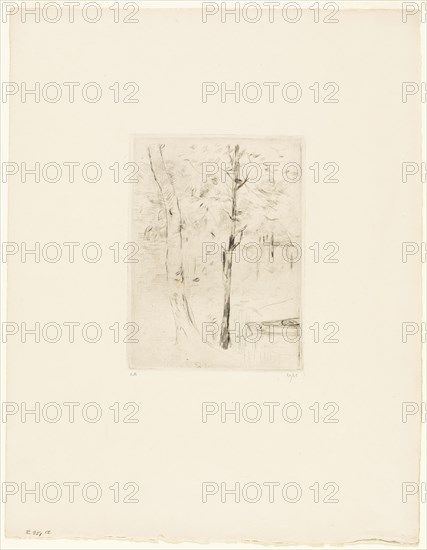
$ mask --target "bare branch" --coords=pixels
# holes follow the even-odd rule
[[[229,176],[233,183],[234,181],[234,180],[231,174],[226,170],[225,172],[227,176]]]
[[[237,236],[239,237],[237,241],[236,240],[236,245],[235,247],[239,246],[241,243],[243,238],[243,234],[247,226],[246,224],[244,227],[239,230],[238,229]]]
[[[162,188],[157,178],[156,172],[155,172],[152,160],[151,151],[149,147],[147,149],[149,158],[151,171],[156,182],[159,188],[164,205],[165,205],[164,197],[163,195]]]
[[[229,212],[223,208],[221,209],[227,214],[229,218],[233,221],[233,219]]]
[[[243,235],[243,233],[247,227],[247,224],[245,225],[240,229],[236,232],[239,233],[240,233],[242,237]]]
[[[229,144],[227,148],[231,164],[233,165],[234,161],[231,153],[231,148]]]
[[[242,180],[238,180],[238,185],[237,183],[236,191],[237,191],[242,187],[245,185],[249,178],[249,176],[247,176],[245,180],[241,181]]]

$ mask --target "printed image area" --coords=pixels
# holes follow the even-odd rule
[[[169,368],[182,367],[266,370],[297,370],[301,368],[301,248],[302,144],[300,138],[262,138],[216,137],[150,138],[135,135],[133,147],[134,161],[139,167],[137,183],[133,184],[131,200],[131,240],[138,245],[138,261],[130,265],[130,306],[132,321],[139,325],[138,342],[129,344],[129,363],[131,368]]]

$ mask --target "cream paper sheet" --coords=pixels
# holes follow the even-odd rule
[[[10,112],[9,163],[8,190],[7,277],[7,397],[3,416],[7,431],[6,470],[6,536],[25,538],[108,538],[175,541],[346,544],[358,540],[415,544],[419,537],[420,506],[421,390],[422,109],[421,13],[402,18],[402,9],[348,9],[338,3],[319,11],[302,2],[300,14],[293,4],[284,18],[279,8],[264,9],[258,22],[248,22],[259,13],[245,4],[238,23],[230,15],[221,20],[223,6],[211,2],[207,9],[178,3],[118,11],[105,3],[98,22],[89,23],[77,7],[72,24],[65,15],[57,23],[10,15],[10,94],[6,97]],[[265,362],[251,369],[239,363],[232,368],[203,368],[203,364],[177,365],[145,326],[133,337],[135,296],[144,292],[145,278],[135,290],[131,275],[141,266],[145,230],[134,233],[135,204],[131,198],[136,186],[148,185],[147,163],[131,178],[137,142],[142,139],[164,147],[167,169],[172,172],[169,143],[195,143],[198,170],[214,142],[226,156],[227,146],[252,143],[255,155],[277,141],[285,148],[292,138],[302,144],[300,192],[301,282],[300,311],[280,311],[271,321],[300,316],[302,360],[298,368],[271,370]],[[173,327],[172,309],[153,303],[149,312],[155,326]],[[152,190],[158,213],[155,222],[161,245],[166,246],[161,196]],[[201,200],[201,175],[192,179],[194,200]],[[203,301],[194,301],[198,324],[204,321]],[[172,180],[188,176],[177,161]],[[214,352],[191,341],[205,360]],[[24,172],[40,162],[40,178]],[[257,287],[258,297],[268,296],[268,284]],[[40,100],[25,92],[39,84]],[[76,82],[74,102],[69,101],[70,82]],[[273,301],[287,298],[286,287]],[[144,368],[131,363],[136,353]],[[97,18],[93,5],[86,18]],[[39,256],[24,251],[39,247]]]

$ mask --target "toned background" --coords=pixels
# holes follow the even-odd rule
[[[78,94],[75,103],[20,102],[18,94],[10,102],[10,160],[17,162],[99,162],[106,174],[97,184],[83,181],[50,183],[9,179],[8,242],[98,242],[103,248],[103,259],[91,265],[77,255],[75,263],[20,262],[16,255],[8,260],[8,320],[18,322],[98,322],[103,328],[102,340],[91,345],[79,336],[72,345],[64,338],[55,344],[11,337],[8,344],[7,400],[18,402],[100,402],[104,415],[100,422],[55,423],[8,420],[7,481],[32,482],[97,481],[108,495],[95,505],[84,502],[33,503],[11,498],[7,507],[7,535],[24,537],[27,529],[51,530],[51,537],[126,537],[210,541],[342,542],[365,539],[416,542],[418,527],[417,499],[401,502],[401,483],[418,480],[419,422],[401,423],[401,401],[421,401],[420,339],[414,337],[406,344],[401,343],[401,322],[419,322],[421,315],[421,267],[418,257],[401,263],[401,241],[421,241],[421,185],[416,181],[401,183],[401,161],[419,162],[421,151],[420,96],[401,102],[401,81],[420,81],[420,35],[416,16],[403,25],[399,11],[340,11],[338,24],[316,24],[306,12],[298,23],[221,23],[219,17],[202,24],[198,10],[140,11],[138,25],[114,24],[109,16],[97,24],[63,22],[55,24],[11,21],[11,82],[100,82],[104,95],[100,103],[85,103]],[[295,135],[305,137],[305,166],[333,161],[340,165],[339,184],[314,183],[309,169],[304,174],[304,241],[303,324],[337,322],[340,344],[314,343],[312,330],[304,338],[304,371],[297,374],[274,372],[157,371],[130,373],[124,343],[114,343],[109,325],[126,323],[128,302],[127,264],[113,262],[108,246],[129,241],[129,184],[113,182],[109,165],[131,161],[130,143],[133,134]],[[268,422],[265,415],[258,423],[210,421],[202,424],[201,410],[203,402],[298,402],[304,413],[299,423]],[[206,482],[298,482],[304,491],[299,503],[269,502],[265,495],[258,504],[221,502],[219,495],[201,503],[201,483]],[[304,93],[299,103],[269,102],[265,94],[259,103],[220,101],[218,95],[202,103],[202,82],[299,82]],[[139,504],[113,504],[108,486],[131,481],[141,485]],[[108,408],[113,402],[140,404],[139,424],[113,423]],[[140,84],[139,103],[113,103],[109,85],[133,81]],[[316,243],[339,243],[339,264],[314,263],[309,247]],[[314,423],[310,407],[315,403],[339,403],[339,424]],[[312,83],[338,82],[340,103],[313,103]],[[340,503],[314,503],[310,485],[338,482]]]

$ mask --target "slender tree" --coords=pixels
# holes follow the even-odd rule
[[[165,145],[159,145],[148,149],[151,172],[159,188],[165,213],[166,227],[166,273],[169,284],[170,293],[169,297],[175,323],[177,341],[187,338],[198,336],[198,332],[195,326],[194,319],[185,294],[185,280],[183,263],[182,236],[183,222],[179,202],[175,192],[175,188],[172,175],[167,170],[162,151]]]
[[[236,248],[240,245],[245,227],[241,228],[237,228],[240,213],[238,209],[238,192],[245,184],[248,178],[242,181],[240,173],[240,161],[242,154],[238,144],[234,149],[234,154],[229,150],[231,165],[231,170],[225,172],[231,178],[231,212],[229,216],[231,220],[231,225],[227,248],[222,251],[223,281],[224,281],[224,297],[223,314],[221,326],[220,344],[223,349],[228,349],[230,342],[229,328],[231,307],[231,292],[232,276],[233,254]]]

